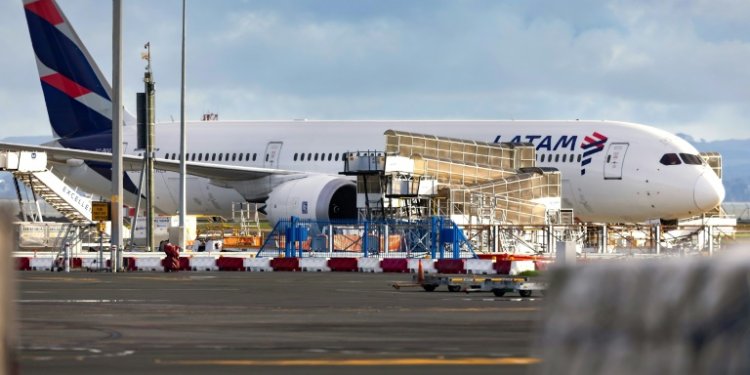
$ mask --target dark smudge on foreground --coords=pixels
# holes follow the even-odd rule
[[[553,270],[540,337],[542,364],[539,369],[541,374],[750,374],[750,254],[745,246],[725,251],[713,257],[678,258],[646,261],[615,261]]]

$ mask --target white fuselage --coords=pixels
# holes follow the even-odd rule
[[[720,180],[705,163],[693,164],[665,165],[659,161],[666,154],[698,154],[694,147],[673,134],[651,127],[637,124],[607,121],[309,121],[195,122],[187,124],[187,145],[188,161],[205,163],[274,168],[285,170],[336,175],[343,169],[342,153],[360,150],[383,150],[385,146],[384,132],[389,129],[487,142],[532,142],[537,148],[537,165],[561,170],[563,207],[574,209],[574,213],[581,221],[600,222],[638,222],[651,219],[672,219],[695,216],[718,205],[724,197],[724,190]],[[228,188],[204,178],[188,177],[188,212],[192,214],[231,215],[231,202],[250,200],[261,202],[274,187],[269,180],[247,182],[245,188]],[[157,172],[155,205],[162,213],[173,214],[178,211],[178,174],[170,172]],[[156,125],[156,158],[179,159],[179,123],[161,123]],[[103,178],[93,178],[84,165],[65,172],[83,187],[98,193],[109,191],[110,182]],[[124,136],[126,153],[135,154],[136,135],[134,127],[126,126]],[[587,154],[593,147],[584,150],[583,145],[597,141],[601,144],[597,152]],[[140,172],[129,172],[131,179],[138,184]],[[133,203],[135,196],[131,195],[125,202]]]

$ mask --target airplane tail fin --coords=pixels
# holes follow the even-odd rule
[[[49,119],[55,136],[65,138],[85,136],[110,131],[112,114],[111,87],[58,5],[55,0],[23,0],[24,8],[42,87],[47,107]],[[126,123],[130,123],[131,115],[125,113]]]

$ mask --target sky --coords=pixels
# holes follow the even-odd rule
[[[566,119],[617,120],[641,123],[707,140],[750,138],[750,68],[750,0],[576,0],[572,1],[494,0],[325,0],[227,0],[205,1],[188,0],[187,84],[186,111],[188,120],[198,120],[204,112],[217,112],[222,120],[311,119]],[[135,93],[142,90],[145,62],[139,58],[144,44],[150,41],[156,85],[157,121],[179,120],[180,62],[180,0],[124,0],[124,104],[134,113]],[[21,0],[4,0],[0,6],[0,107],[2,136],[51,135]],[[58,0],[62,9],[106,76],[111,76],[111,0]]]

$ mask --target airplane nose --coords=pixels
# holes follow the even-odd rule
[[[697,178],[694,189],[694,204],[702,211],[707,211],[721,204],[725,196],[725,190],[721,181],[712,171],[706,171]]]

